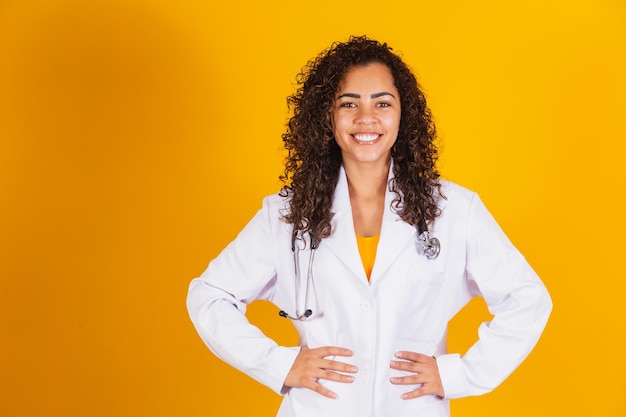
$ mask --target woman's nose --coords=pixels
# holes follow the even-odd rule
[[[374,122],[375,121],[375,117],[373,113],[372,109],[369,108],[365,106],[361,106],[363,107],[359,107],[356,119],[357,124],[370,124]]]

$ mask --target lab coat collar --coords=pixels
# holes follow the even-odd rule
[[[332,232],[330,236],[322,241],[356,276],[366,283],[367,281],[358,249],[354,227],[349,195],[347,178],[343,165],[340,170],[332,204]],[[389,189],[388,185],[385,197],[385,210],[383,215],[381,231],[374,268],[370,278],[370,283],[374,284],[378,276],[382,275],[392,264],[405,247],[416,232],[414,227],[401,220],[398,214],[393,210],[391,203],[397,194]],[[393,177],[393,162],[389,169],[388,184]]]

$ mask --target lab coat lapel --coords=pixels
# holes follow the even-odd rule
[[[333,199],[332,209],[333,217],[331,222],[332,226],[332,234],[327,238],[323,239],[322,244],[327,246],[342,262],[347,268],[357,276],[363,278],[366,283],[366,279],[356,241],[348,188],[347,178],[343,166],[341,167]]]
[[[381,233],[377,250],[375,262],[370,281],[371,283],[375,283],[390,267],[410,242],[416,231],[414,227],[403,221],[397,213],[392,207],[392,202],[396,198],[397,194],[391,191],[388,186],[385,197],[385,209],[382,221]],[[393,178],[393,162],[389,172],[388,185]]]
[[[386,207],[383,219],[380,238],[378,244],[374,266],[370,279],[370,283],[374,284],[388,270],[405,249],[407,245],[411,243],[416,231],[414,227],[401,220],[399,216],[390,208],[390,204],[393,197],[393,193],[387,192],[388,196],[392,196],[386,203]]]

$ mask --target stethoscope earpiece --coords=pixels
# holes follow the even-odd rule
[[[301,321],[308,318],[309,317],[314,313],[311,309],[307,309],[302,315],[299,315],[295,317],[289,316],[289,314],[283,310],[279,311],[279,316],[285,318],[289,318],[289,319]]]

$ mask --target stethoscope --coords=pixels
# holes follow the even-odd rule
[[[291,248],[293,253],[295,276],[295,300],[296,308],[295,317],[289,315],[283,310],[279,311],[279,316],[290,319],[300,321],[304,320],[311,316],[313,312],[311,309],[307,308],[310,283],[312,279],[312,269],[315,249],[316,250],[320,242],[316,239],[310,238],[310,248],[307,272],[304,304],[305,310],[300,314],[298,298],[299,300],[301,278],[299,252],[306,247],[306,242],[301,231],[293,231]]]
[[[417,226],[418,235],[417,248],[418,254],[423,255],[430,260],[435,260],[439,256],[441,245],[439,239],[431,235],[426,224],[425,220],[422,216]]]
[[[301,279],[299,252],[307,245],[301,233],[294,230],[292,237],[292,250],[294,259],[295,281],[295,301],[296,307],[295,316],[291,316],[283,310],[279,311],[279,316],[297,321],[303,321],[310,317],[313,313],[311,309],[307,308],[309,299],[309,288],[312,281],[312,269],[315,251],[319,245],[319,241],[315,239],[310,239],[310,247],[307,271],[304,305],[304,311],[300,313],[299,304],[300,287]],[[439,239],[431,235],[423,217],[416,227],[418,232],[417,245],[417,250],[418,254],[423,255],[429,260],[434,260],[439,256],[441,245]]]

